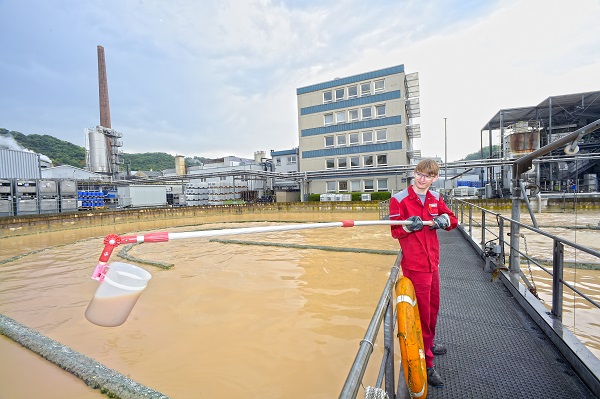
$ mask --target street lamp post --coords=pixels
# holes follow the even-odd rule
[[[444,117],[444,131],[445,139],[444,143],[445,147],[444,164],[445,170],[444,189],[446,189],[447,183],[447,136],[447,119],[448,118]]]

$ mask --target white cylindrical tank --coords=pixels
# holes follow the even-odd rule
[[[89,149],[90,165],[89,165],[92,172],[103,173],[107,173],[109,172],[107,152],[107,144],[105,135],[98,131],[89,129],[88,133]]]
[[[185,157],[182,155],[176,155],[175,158],[175,165],[176,175],[185,175],[186,173],[185,161]]]
[[[255,163],[260,164],[262,159],[266,158],[266,154],[265,151],[256,151],[254,154],[254,159]]]

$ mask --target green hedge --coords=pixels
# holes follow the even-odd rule
[[[389,199],[391,196],[391,192],[371,192],[371,201],[381,201]],[[308,194],[308,201],[315,202],[320,202],[320,194]],[[362,191],[357,193],[350,193],[352,201],[361,201],[361,197]]]

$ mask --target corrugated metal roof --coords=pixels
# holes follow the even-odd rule
[[[600,119],[600,91],[587,92],[548,97],[536,106],[512,108],[499,110],[482,128],[482,130],[497,130],[520,121],[543,121],[545,127],[549,126],[549,121],[547,121],[551,116],[553,125],[558,125],[578,121],[580,117],[584,117],[593,118],[593,120]]]
[[[40,156],[36,153],[6,149],[0,149],[0,178],[7,179],[41,179],[40,164]]]

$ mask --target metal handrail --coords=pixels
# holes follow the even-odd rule
[[[563,279],[564,263],[564,248],[569,247],[579,250],[600,260],[600,252],[559,237],[539,229],[524,224],[513,217],[519,214],[514,208],[520,204],[514,200],[512,210],[513,218],[508,218],[462,200],[451,198],[450,205],[462,222],[459,229],[482,257],[486,258],[486,271],[493,271],[513,295],[517,301],[562,353],[578,375],[593,392],[600,392],[600,360],[562,323],[563,301],[563,290],[565,286],[596,309],[600,308],[598,302],[587,296]],[[540,268],[552,276],[551,294],[552,300],[550,313],[538,298],[536,286],[528,281],[520,268],[521,259],[525,258],[527,262],[539,263],[519,250],[519,238],[526,236],[519,232],[520,228],[526,229],[533,233],[552,239],[552,272],[544,268]],[[494,215],[497,219],[499,248],[494,245],[486,248],[486,244],[493,240],[485,241],[485,234],[488,230],[485,219],[486,214]],[[481,243],[477,243],[473,236],[474,217],[473,211],[481,210]],[[504,224],[508,224],[510,235],[508,242],[504,238]],[[508,246],[510,254],[507,269],[505,265],[505,246]],[[468,211],[468,220],[466,226],[464,219],[466,207]],[[494,264],[494,268],[488,268],[488,259],[490,265]],[[524,283],[525,287],[521,285],[520,280]],[[530,291],[533,295],[526,295]]]
[[[564,266],[564,246],[570,247],[594,256],[600,260],[600,251],[595,250],[528,225],[485,209],[469,202],[455,198],[451,198],[451,206],[459,217],[464,229],[468,229],[469,236],[473,241],[472,228],[476,224],[482,228],[481,253],[485,252],[485,231],[490,232],[485,223],[485,214],[493,215],[497,220],[499,226],[504,226],[507,222],[511,228],[509,231],[513,231],[512,226],[515,225],[553,240],[553,255],[552,271],[543,267],[534,259],[523,253],[517,249],[514,250],[529,262],[534,263],[553,278],[552,306],[551,313],[560,320],[562,317],[562,294],[563,286],[567,287],[596,308],[600,308],[600,304],[571,285],[562,279]],[[499,241],[504,255],[505,251],[505,246],[511,247],[510,242],[504,239],[502,233],[495,236]],[[474,209],[481,211],[482,219],[482,223],[477,224],[472,214]],[[468,208],[469,216],[466,225],[464,220],[465,208]]]
[[[385,391],[389,399],[403,399],[409,397],[407,385],[402,372],[399,373],[398,392],[395,392],[394,373],[394,351],[395,307],[393,288],[399,276],[399,266],[401,258],[400,252],[392,268],[384,289],[364,337],[360,342],[359,349],[346,380],[339,397],[341,399],[352,399],[356,398],[371,356],[374,350],[374,343],[380,327],[383,323],[384,345],[384,352],[375,387],[380,389],[385,378]],[[399,371],[403,370],[400,364]]]

